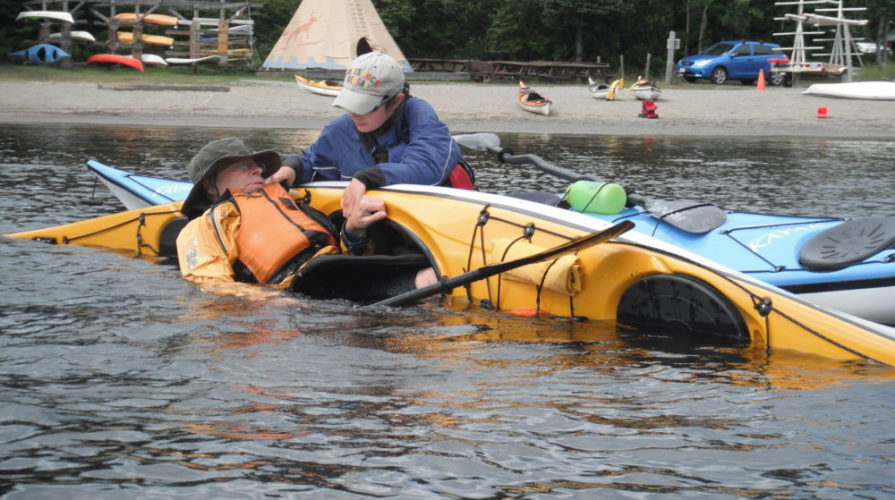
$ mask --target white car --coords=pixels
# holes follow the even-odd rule
[[[865,54],[875,54],[877,51],[877,43],[873,42],[855,42],[855,45],[860,53]],[[892,50],[887,48],[886,51],[891,54]]]

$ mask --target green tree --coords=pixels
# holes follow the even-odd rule
[[[375,0],[374,5],[392,35],[408,57],[454,59],[471,57],[477,52],[469,47],[480,47],[490,14],[489,2],[485,0],[473,1],[451,0]]]
[[[637,1],[629,0],[525,0],[530,4],[535,5],[540,11],[540,17],[546,25],[550,27],[551,40],[561,40],[560,46],[553,45],[552,51],[554,55],[579,62],[585,59],[585,44],[587,39],[594,39],[585,35],[586,31],[591,32],[595,29],[608,28],[633,9]]]
[[[874,57],[876,63],[881,65],[885,63],[889,57],[889,53],[886,48],[891,46],[895,41],[895,28],[893,28],[893,19],[895,19],[895,0],[866,0],[866,5],[868,9],[864,18],[868,19],[868,24],[864,31],[864,36],[869,40],[876,42],[879,48],[878,52]]]

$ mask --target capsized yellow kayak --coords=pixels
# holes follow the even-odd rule
[[[176,251],[173,247],[176,235],[185,223],[185,219],[180,212],[181,201],[139,210],[133,210],[33,231],[28,231],[5,235],[13,238],[30,239],[53,244],[70,244],[106,248],[136,256],[154,257],[167,255]]]
[[[531,310],[555,317],[568,317],[611,321],[667,331],[681,330],[698,341],[700,335],[720,336],[734,343],[747,343],[759,350],[801,351],[836,359],[872,362],[895,366],[895,329],[814,305],[789,293],[644,234],[630,232],[611,240],[547,262],[538,263],[449,291],[446,298],[452,304],[467,304],[505,311]],[[480,192],[425,186],[398,185],[375,191],[387,201],[389,222],[380,229],[385,237],[412,243],[443,276],[456,276],[468,270],[548,249],[582,236],[606,229],[611,224],[592,217],[524,200]],[[149,257],[172,251],[173,240],[181,223],[178,202],[48,228],[6,235],[15,238],[37,239],[53,243],[98,246]],[[328,214],[339,210],[344,182],[315,183],[297,188],[293,193]]]

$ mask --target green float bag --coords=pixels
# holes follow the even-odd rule
[[[613,214],[620,212],[625,206],[627,199],[624,188],[617,184],[582,180],[575,182],[568,187],[563,198],[574,210],[588,213]]]

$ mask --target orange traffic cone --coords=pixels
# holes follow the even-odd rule
[[[766,83],[763,70],[760,70],[758,75],[757,86],[757,90],[761,91],[765,90],[766,86]]]

